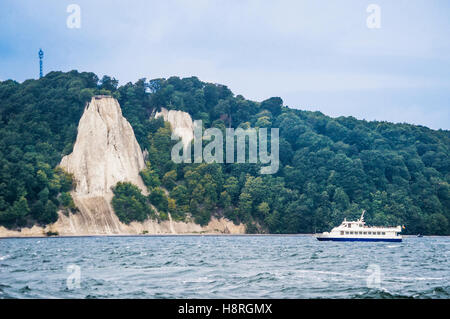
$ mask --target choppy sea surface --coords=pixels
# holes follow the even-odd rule
[[[319,242],[313,236],[299,235],[295,236],[159,236],[42,238],[0,239],[0,298],[450,298],[450,237],[406,237],[402,243],[358,242]]]

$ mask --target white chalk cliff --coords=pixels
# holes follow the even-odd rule
[[[78,126],[78,135],[71,154],[63,157],[60,166],[68,172],[74,175],[76,183],[76,188],[74,193],[78,196],[85,196],[94,197],[112,193],[111,188],[121,181],[128,181],[138,186],[144,193],[147,189],[138,173],[145,168],[143,155],[130,124],[122,115],[121,109],[117,100],[111,97],[98,98],[94,97],[85,109]]]
[[[146,194],[146,188],[138,172],[145,168],[143,155],[130,124],[123,116],[118,101],[111,97],[93,97],[87,106],[79,122],[77,138],[71,154],[64,157],[59,165],[68,172],[74,175],[76,186],[72,194],[75,204],[81,211],[66,218],[62,215],[58,221],[63,229],[67,229],[74,233],[84,233],[107,234],[122,233],[124,228],[110,206],[110,202],[113,196],[111,188],[121,181],[126,181],[135,184]]]
[[[85,109],[79,123],[77,136],[72,153],[62,158],[60,165],[66,171],[73,174],[76,185],[71,193],[79,212],[71,213],[67,216],[60,211],[58,219],[54,224],[48,225],[44,228],[37,226],[16,231],[8,230],[0,225],[0,237],[17,236],[41,236],[48,231],[57,232],[61,235],[78,235],[147,234],[216,233],[245,233],[245,225],[234,225],[230,220],[212,218],[209,224],[203,227],[192,222],[178,222],[170,220],[161,222],[150,219],[142,223],[133,222],[128,225],[121,222],[115,214],[111,205],[113,194],[111,189],[118,181],[127,181],[136,185],[147,195],[147,190],[139,174],[141,170],[145,168],[144,157],[130,124],[123,116],[118,101],[112,97],[100,96],[92,99]],[[163,116],[166,121],[170,122],[173,129],[187,146],[193,138],[193,127],[192,120],[189,114],[181,111],[169,111],[164,109],[155,116]]]
[[[194,137],[194,125],[191,117],[189,113],[181,111],[173,110],[168,110],[165,108],[161,108],[161,112],[157,112],[154,118],[163,117],[165,121],[170,123],[172,131],[174,135],[181,138],[184,146],[184,148],[188,147]]]

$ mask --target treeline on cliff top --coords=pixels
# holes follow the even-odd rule
[[[147,198],[137,188],[122,182],[114,188],[113,206],[121,220],[128,222],[149,217],[166,219],[169,212],[175,220],[194,219],[197,223],[206,224],[212,216],[225,216],[237,223],[242,222],[247,225],[247,232],[300,233],[326,231],[343,220],[357,218],[362,209],[367,209],[366,222],[376,225],[406,225],[405,233],[450,235],[450,131],[432,130],[422,126],[358,120],[352,117],[330,118],[319,112],[302,111],[284,106],[281,98],[273,97],[261,102],[254,102],[232,93],[226,86],[202,82],[197,77],[142,80],[119,87],[116,79],[106,76],[100,80],[94,73],[52,72],[38,80],[29,80],[19,83],[11,80],[0,82],[0,225],[12,228],[50,223],[57,219],[57,210],[76,212],[70,192],[73,187],[72,176],[56,168],[62,157],[71,152],[76,138],[78,124],[86,103],[94,94],[110,94],[118,99],[124,115],[131,124],[141,148],[148,150],[147,168],[140,174],[151,192]],[[260,164],[175,164],[170,159],[170,149],[175,142],[170,140],[170,126],[161,119],[150,120],[152,112],[162,107],[185,111],[195,119],[202,119],[205,127],[269,127],[280,128],[280,170],[274,175],[259,175]]]

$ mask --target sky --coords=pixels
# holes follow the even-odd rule
[[[44,72],[73,70],[93,72],[100,77],[106,74],[116,78],[123,84],[140,79],[196,76],[202,81],[225,84],[235,93],[252,100],[261,101],[272,96],[280,96],[288,107],[321,112],[330,116],[353,116],[359,119],[376,120],[423,125],[435,129],[450,130],[450,2],[446,0],[348,0],[344,1],[302,0],[169,0],[161,1],[139,0],[120,1],[110,0],[39,0],[1,0],[0,5],[0,80],[13,79],[20,82],[39,76],[38,49],[44,49]],[[80,7],[80,28],[69,28],[67,22],[73,21],[73,11],[66,12],[71,3]],[[371,3],[379,7],[379,28],[369,28],[366,20],[372,21],[374,11],[366,12]]]

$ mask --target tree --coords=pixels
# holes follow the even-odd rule
[[[126,182],[118,182],[113,189],[114,196],[111,202],[115,212],[121,222],[128,224],[133,221],[139,221],[141,222],[152,216],[153,216],[153,212],[148,204],[145,196],[143,195],[138,187],[130,183]]]
[[[279,115],[281,113],[281,109],[283,104],[283,100],[279,97],[272,97],[268,99],[263,101],[261,104],[261,108],[263,109],[267,109],[269,111],[275,116]]]
[[[158,211],[163,212],[167,212],[168,210],[168,200],[164,192],[161,188],[154,188],[149,195],[149,199],[152,204],[156,207]]]
[[[263,219],[267,217],[268,216],[270,211],[270,208],[268,204],[269,203],[263,202],[262,203],[258,205],[257,210],[259,214]]]
[[[446,131],[405,124],[358,120],[353,117],[331,118],[319,112],[305,111],[284,107],[281,98],[273,97],[259,103],[234,94],[224,85],[203,82],[195,77],[146,80],[142,79],[119,86],[114,78],[106,76],[100,80],[93,72],[51,72],[40,80],[27,80],[21,83],[10,80],[0,82],[0,225],[15,229],[36,224],[44,224],[56,219],[58,210],[66,210],[65,205],[72,206],[68,194],[73,187],[73,177],[57,168],[62,156],[71,152],[76,138],[78,124],[86,103],[95,94],[111,94],[118,98],[123,114],[131,125],[141,149],[148,151],[148,166],[140,174],[149,191],[164,186],[170,193],[167,197],[167,211],[181,219],[190,214],[196,221],[206,224],[210,215],[226,216],[236,222],[242,221],[249,225],[248,231],[267,229],[272,233],[307,232],[322,229],[326,230],[341,222],[344,217],[358,217],[362,208],[367,209],[367,221],[373,224],[406,224],[406,233],[441,234],[450,235],[450,186],[450,134]],[[193,119],[204,119],[205,128],[269,127],[280,128],[280,168],[276,175],[268,177],[259,175],[259,164],[176,164],[171,161],[171,149],[176,141],[171,141],[171,126],[161,118],[152,119],[152,115],[162,107],[189,112]],[[149,198],[119,193],[115,197],[126,220],[146,218],[148,212],[143,203],[150,207]],[[25,203],[22,197],[26,200],[29,209],[17,208]]]
[[[239,218],[243,221],[245,222],[249,220],[252,212],[252,205],[253,203],[251,195],[247,193],[241,193],[239,200]]]
[[[176,185],[176,182],[177,174],[175,170],[172,170],[164,174],[162,181],[163,185],[169,190],[173,189]]]
[[[62,192],[60,196],[60,205],[69,210],[73,212],[75,212],[76,211],[76,207],[72,197],[70,193],[68,192]]]
[[[177,185],[170,193],[170,195],[176,202],[178,206],[188,205],[189,201],[189,197],[187,188],[183,185]]]
[[[100,82],[99,88],[107,90],[111,92],[115,92],[117,89],[119,81],[116,79],[106,75],[104,75]]]
[[[146,168],[140,172],[140,176],[142,177],[144,183],[147,187],[150,190],[155,187],[159,187],[161,184],[158,174],[152,169],[150,164],[148,161],[146,164]]]
[[[38,220],[43,224],[48,224],[56,221],[58,217],[57,214],[57,206],[50,200],[48,200],[41,215],[39,216]]]

